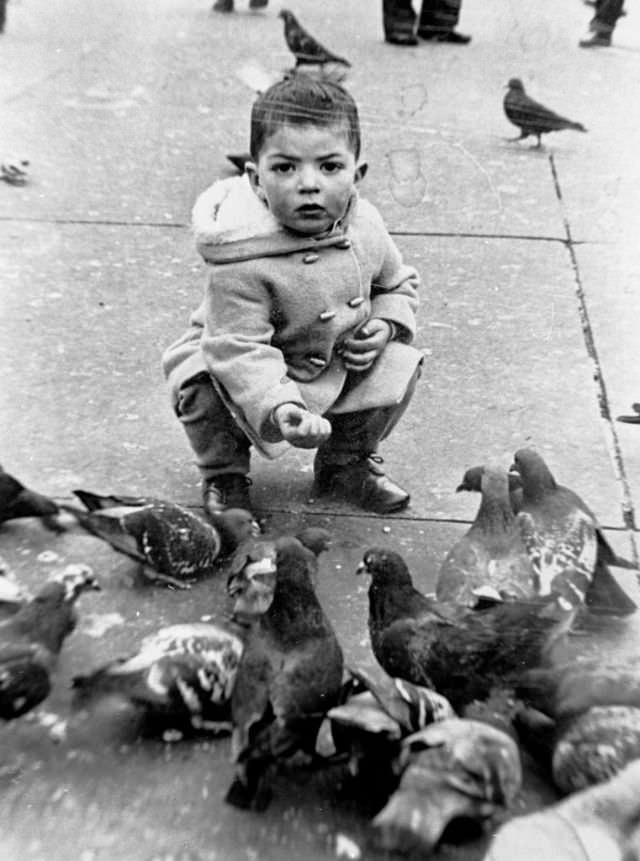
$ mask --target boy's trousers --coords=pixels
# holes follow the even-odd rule
[[[195,455],[195,461],[204,478],[231,473],[248,474],[250,466],[250,441],[234,420],[215,389],[208,375],[203,373],[187,381],[179,390],[174,405],[175,413],[182,424]],[[380,441],[387,437],[405,411],[413,395],[420,372],[419,366],[412,377],[400,402],[389,406],[348,413],[332,414],[329,410],[326,415],[332,426],[331,436],[317,451],[322,464],[348,464],[362,456],[374,453]]]

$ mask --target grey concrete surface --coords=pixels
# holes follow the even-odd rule
[[[329,526],[335,541],[323,563],[319,594],[337,629],[348,661],[372,661],[366,634],[366,595],[353,573],[365,547],[385,543],[406,555],[420,589],[432,589],[439,562],[475,514],[478,498],[453,492],[465,468],[493,457],[509,465],[514,449],[531,443],[541,450],[560,481],[578,490],[596,512],[618,552],[637,555],[636,508],[640,491],[640,428],[614,422],[640,395],[640,260],[637,150],[640,144],[640,107],[634,89],[640,63],[640,16],[631,3],[609,50],[582,51],[577,46],[591,13],[579,0],[526,4],[513,0],[464,0],[460,29],[474,35],[468,47],[425,44],[407,50],[383,44],[379,7],[359,0],[293,6],[310,30],[354,63],[347,82],[359,102],[369,171],[362,192],[379,206],[403,253],[424,277],[418,344],[426,352],[425,371],[409,413],[382,450],[391,474],[412,489],[413,505],[404,515],[384,519],[310,498],[312,452],[294,452],[277,462],[254,460],[254,502],[273,533],[307,522]],[[245,149],[251,93],[237,73],[249,61],[276,72],[290,65],[275,4],[251,15],[242,0],[233,16],[216,15],[201,0],[12,0],[0,46],[0,158],[12,152],[31,159],[31,181],[21,188],[0,183],[0,463],[40,491],[68,501],[72,488],[157,494],[197,507],[200,483],[181,430],[171,415],[158,365],[161,351],[182,330],[201,293],[203,271],[187,226],[195,195],[229,169],[223,154]],[[225,616],[224,574],[184,594],[132,586],[130,564],[91,537],[53,536],[30,520],[0,529],[0,552],[27,587],[34,588],[53,566],[89,560],[104,589],[82,599],[79,627],[62,653],[52,695],[34,715],[0,729],[0,859],[196,861],[335,857],[338,834],[354,839],[367,859],[365,812],[340,794],[340,775],[282,774],[273,806],[264,816],[239,813],[221,802],[231,775],[228,738],[169,744],[145,742],[125,751],[108,750],[100,734],[82,751],[50,741],[45,716],[68,714],[70,677],[134,649],[144,635],[168,623]],[[590,132],[552,134],[540,151],[505,140],[517,133],[501,113],[504,83],[521,76],[531,96],[585,124]],[[637,651],[639,621],[634,617],[573,639],[571,653]],[[534,809],[554,798],[530,761],[518,810]],[[442,858],[480,859],[484,842],[444,847]],[[634,573],[618,572],[625,589],[640,599]]]

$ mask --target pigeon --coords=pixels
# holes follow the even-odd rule
[[[270,799],[269,772],[278,761],[301,751],[313,757],[317,734],[325,714],[336,704],[342,687],[343,657],[336,635],[315,594],[308,572],[308,552],[297,539],[290,537],[265,546],[266,555],[276,570],[273,597],[266,610],[249,629],[232,696],[232,752],[235,763],[235,778],[226,795],[227,803],[242,808],[265,809]]]
[[[286,9],[281,9],[279,15],[284,21],[284,33],[288,48],[293,54],[296,60],[295,67],[304,64],[322,66],[327,63],[337,63],[348,67],[352,66],[349,61],[332,53],[322,45],[301,26],[292,12]]]
[[[528,599],[536,594],[534,570],[521,535],[519,516],[514,514],[509,497],[509,479],[506,471],[497,467],[485,467],[481,477],[482,500],[475,519],[470,529],[449,551],[441,566],[436,584],[436,597],[440,600],[457,602],[471,607],[477,602],[477,590],[487,587],[494,589],[504,598]]]
[[[28,159],[12,156],[6,158],[0,165],[0,179],[11,185],[18,186],[22,186],[26,184],[28,179],[28,168],[30,163]]]
[[[591,658],[547,668],[534,670],[523,674],[516,688],[520,698],[551,718],[555,722],[551,732],[545,732],[538,748],[544,751],[555,784],[562,792],[573,792],[612,777],[633,759],[640,757],[640,661]],[[528,736],[537,742],[535,730],[525,723]]]
[[[397,678],[391,678],[381,671],[375,674],[361,667],[351,667],[348,672],[350,677],[342,703],[328,711],[327,718],[333,743],[333,753],[348,752],[348,771],[355,784],[355,790],[360,796],[366,789],[367,799],[378,810],[398,782],[394,762],[400,752],[401,739],[433,723],[456,716],[447,699],[434,691]],[[371,798],[372,789],[376,799]]]
[[[262,541],[255,542],[247,541],[236,551],[232,560],[227,585],[227,592],[234,601],[232,617],[239,624],[249,624],[256,617],[265,613],[273,599],[276,579],[275,555],[280,546],[295,542],[299,559],[304,565],[305,572],[315,589],[318,573],[318,556],[329,548],[331,537],[328,531],[320,527],[305,527],[294,536],[283,535],[269,543]]]
[[[404,740],[398,762],[402,774],[398,788],[372,822],[372,843],[376,849],[407,854],[416,852],[425,857],[433,852],[448,825],[458,819],[474,822],[483,829],[514,805],[522,784],[522,769],[517,745],[508,735],[481,722],[458,718],[451,718],[427,727]]]
[[[520,140],[534,134],[537,138],[537,147],[541,146],[541,135],[549,132],[570,129],[584,132],[588,130],[580,123],[574,122],[559,115],[529,97],[526,93],[521,80],[517,78],[511,78],[508,83],[508,90],[504,98],[503,105],[505,114],[510,122],[520,128],[520,136],[512,140]]]
[[[26,487],[12,475],[6,472],[0,466],[0,523],[19,518],[32,517],[38,517],[47,528],[58,531],[59,527],[55,518],[59,511],[59,507],[54,500]]]
[[[634,566],[616,555],[608,543],[593,513],[577,494],[557,483],[543,458],[534,449],[526,448],[516,452],[512,469],[519,474],[522,485],[522,497],[520,512],[527,516],[522,522],[525,542],[539,580],[539,593],[543,595],[554,592],[576,607],[588,600],[589,610],[626,615],[635,612],[636,605],[618,584],[607,566],[615,565],[627,568]]]
[[[163,628],[144,638],[136,654],[112,661],[88,674],[74,677],[72,685],[74,719],[71,724],[71,734],[86,722],[91,723],[96,711],[115,712],[120,718],[127,708],[132,717],[127,726],[136,730],[133,734],[155,735],[170,730],[186,733],[203,730],[217,732],[231,729],[231,694],[244,644],[244,632],[235,632],[214,624],[197,622],[179,624]]]
[[[369,591],[369,632],[373,652],[378,662],[389,675],[432,688],[446,697],[457,712],[467,704],[488,697],[493,689],[510,685],[525,669],[545,665],[570,627],[575,611],[562,611],[552,597],[499,603],[480,608],[469,608],[428,598],[414,589],[407,565],[397,552],[379,548],[372,548],[366,551],[357,573],[371,576]]]
[[[44,700],[51,690],[49,675],[54,666],[66,638],[76,628],[77,614],[74,605],[79,595],[88,590],[99,590],[99,586],[90,568],[85,565],[71,564],[58,572],[54,572],[35,597],[11,617],[0,622],[0,717],[8,721],[21,716]]]
[[[251,154],[247,152],[248,153],[228,154],[226,156],[227,160],[235,167],[240,174],[244,174],[246,164],[253,161]]]
[[[595,515],[579,500],[587,513],[593,517],[596,529],[597,549],[596,563],[592,578],[585,595],[585,604],[591,613],[623,616],[632,614],[637,608],[636,604],[621,587],[609,569],[609,565],[626,569],[637,570],[636,564],[616,554],[606,538],[603,531],[595,522]],[[456,491],[471,491],[480,492],[484,466],[474,466],[465,471],[461,484],[457,486]],[[509,473],[509,496],[512,508],[515,514],[521,511],[523,495],[520,475],[512,469]]]
[[[630,415],[621,415],[617,416],[617,421],[624,423],[635,424],[640,424],[640,402],[635,402],[631,404],[631,408],[634,414]]]
[[[83,511],[69,505],[61,506],[88,533],[105,541],[113,548],[138,562],[143,576],[147,580],[179,588],[188,588],[191,581],[204,577],[216,571],[220,560],[231,554],[241,542],[258,533],[259,528],[249,512],[239,509],[229,509],[207,522],[183,507],[167,501],[146,497],[102,496],[77,489],[74,493],[89,511]]]
[[[494,836],[483,861],[537,861],[542,857],[572,861],[633,861],[639,856],[627,853],[629,842],[637,828],[640,815],[640,759],[630,764],[614,778],[600,785],[578,792],[543,810],[515,818],[503,825]]]

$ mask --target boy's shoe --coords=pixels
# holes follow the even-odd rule
[[[578,44],[581,48],[604,47],[609,47],[611,44],[611,35],[609,34],[598,33],[594,32],[585,38],[580,40]]]
[[[246,475],[238,473],[227,473],[203,479],[202,488],[203,508],[208,515],[214,516],[232,508],[239,508],[252,511],[248,488],[252,482]]]
[[[410,501],[410,494],[388,477],[380,466],[383,460],[378,455],[364,454],[346,464],[321,462],[317,457],[314,465],[315,477],[314,489],[318,495],[332,495],[346,500],[364,509],[383,514],[388,514],[402,510],[407,507]]]

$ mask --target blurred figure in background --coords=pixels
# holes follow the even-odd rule
[[[411,0],[383,0],[383,25],[386,41],[392,44],[414,46],[418,44],[418,38],[447,42],[457,44],[467,44],[472,38],[457,32],[455,28],[458,22],[462,0],[423,0],[416,30],[416,14],[412,6]]]
[[[592,4],[595,8],[595,14],[589,25],[590,34],[579,42],[579,46],[584,48],[599,47],[606,47],[611,45],[611,38],[617,22],[620,17],[625,14],[623,10],[624,0],[597,0]]]

